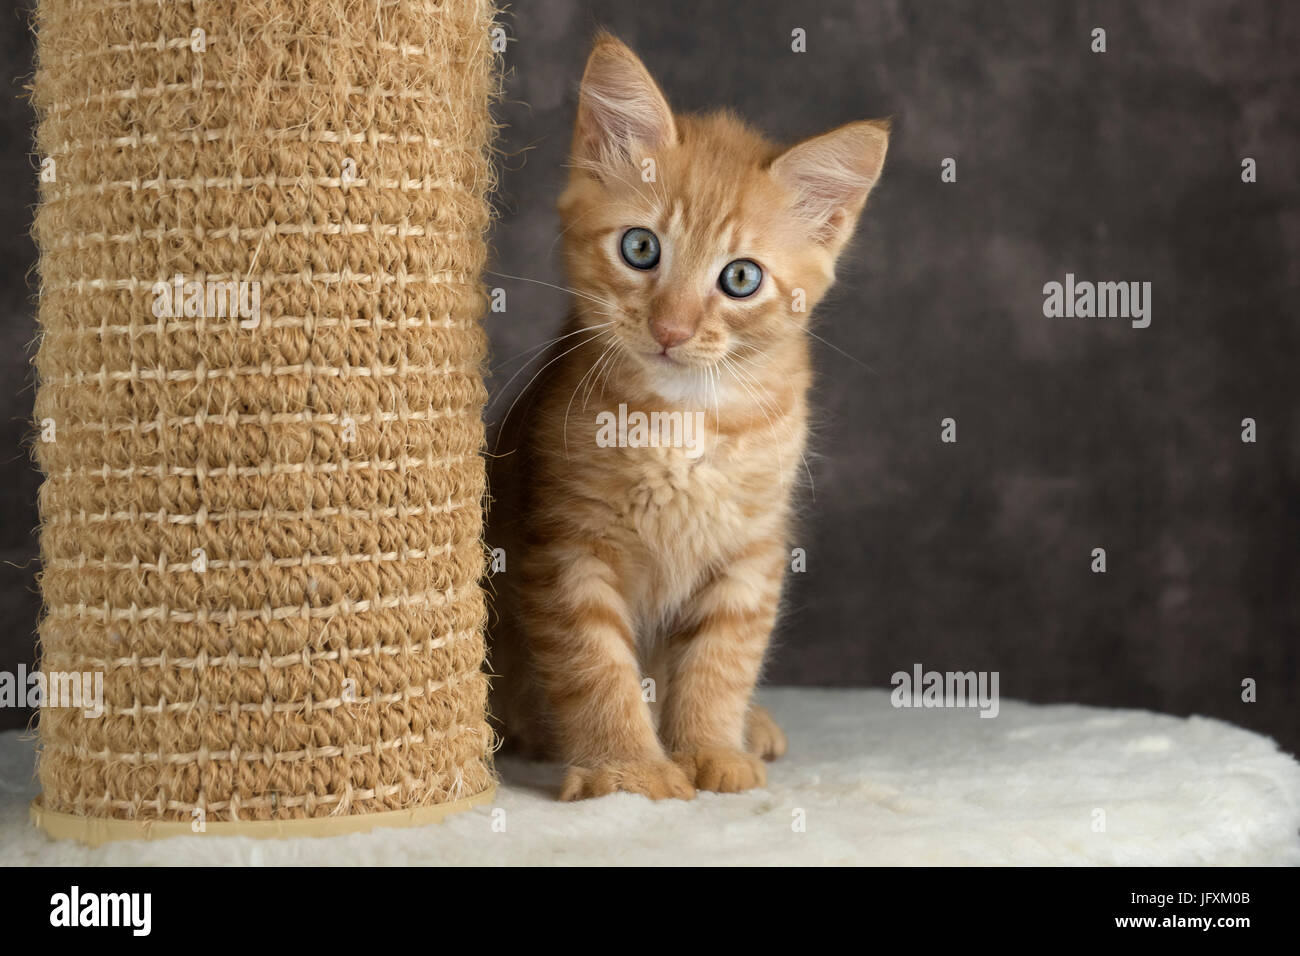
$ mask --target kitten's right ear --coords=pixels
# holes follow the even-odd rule
[[[672,113],[664,96],[642,63],[628,47],[610,34],[602,33],[597,38],[582,79],[573,147],[574,164],[588,169],[629,161],[638,166],[645,155],[676,142],[677,132]]]

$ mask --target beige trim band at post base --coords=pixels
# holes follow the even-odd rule
[[[495,797],[496,787],[492,786],[478,794],[447,803],[409,809],[363,814],[278,820],[216,821],[207,823],[202,833],[195,833],[192,823],[184,821],[146,820],[88,817],[44,809],[38,796],[30,805],[30,820],[53,839],[72,839],[95,848],[109,842],[128,840],[154,840],[185,836],[239,836],[261,839],[316,838],[368,832],[378,828],[398,828],[423,826],[441,822],[450,815],[490,802]]]

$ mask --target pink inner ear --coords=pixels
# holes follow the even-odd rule
[[[579,148],[585,152],[585,159],[596,162],[636,159],[631,153],[636,146],[652,151],[676,139],[675,126],[670,108],[652,78],[634,55],[624,49],[620,51],[596,51],[588,65],[581,88],[579,112]]]
[[[870,124],[860,123],[851,125],[794,146],[772,164],[772,176],[796,193],[795,214],[810,225],[819,241],[834,238],[851,225],[879,176],[888,140],[884,131]]]

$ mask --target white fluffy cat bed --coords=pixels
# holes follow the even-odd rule
[[[324,839],[271,840],[194,838],[112,844],[96,850],[46,838],[28,822],[28,804],[37,791],[32,778],[32,744],[14,731],[0,735],[0,866],[40,864],[693,864],[1300,864],[1300,765],[1267,738],[1209,718],[1181,719],[1144,712],[1003,702],[997,718],[982,720],[974,710],[894,710],[884,690],[769,689],[761,695],[790,738],[790,754],[769,768],[769,789],[733,796],[703,794],[690,803],[618,795],[578,805],[556,803],[559,767],[500,760],[503,784],[494,803],[420,830],[392,830]],[[1094,829],[1099,810],[1104,812],[1104,833]]]

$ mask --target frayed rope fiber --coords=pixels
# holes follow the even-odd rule
[[[100,818],[185,821],[282,820],[405,810],[458,800],[490,788],[492,737],[485,719],[481,519],[485,335],[481,281],[492,181],[490,100],[497,85],[490,0],[42,0],[37,10],[38,67],[33,87],[43,184],[36,220],[40,281],[36,457],[47,477],[40,491],[44,673],[103,676],[102,714],[49,693],[39,719],[39,773],[46,810]]]

